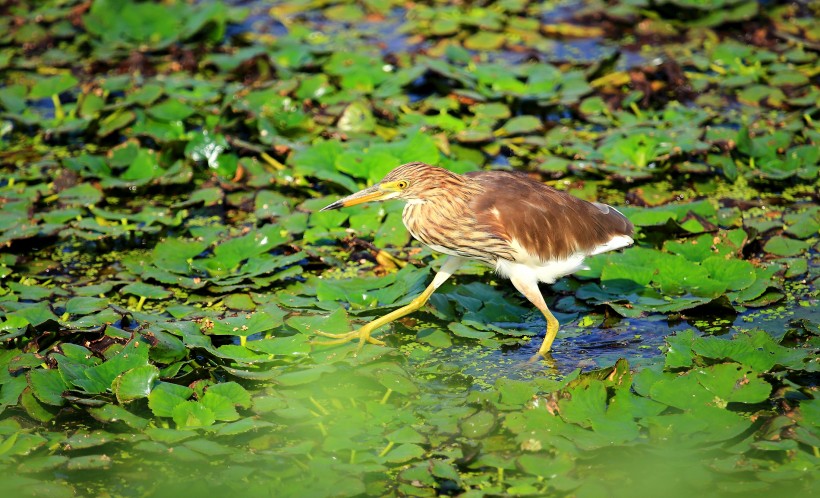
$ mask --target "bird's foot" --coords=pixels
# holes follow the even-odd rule
[[[545,352],[539,352],[535,354],[529,358],[528,363],[531,364],[543,361],[543,363],[551,369],[554,369],[556,366],[555,360],[553,358],[551,353],[549,351]]]
[[[360,342],[359,347],[360,348],[367,342],[377,345],[386,345],[383,341],[371,337],[371,330],[368,326],[364,326],[349,333],[336,334],[328,333],[320,331],[316,331],[317,335],[332,339],[327,341],[312,341],[313,344],[325,345],[344,344],[358,338]]]

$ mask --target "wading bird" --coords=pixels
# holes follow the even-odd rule
[[[537,354],[543,356],[549,353],[560,325],[548,308],[538,286],[539,282],[551,284],[558,278],[580,270],[586,257],[632,245],[633,224],[612,206],[583,200],[534,180],[524,174],[504,171],[483,171],[459,174],[420,162],[413,162],[397,167],[376,184],[326,206],[322,211],[336,209],[366,202],[399,199],[407,201],[403,213],[403,222],[413,237],[435,250],[448,255],[432,282],[422,293],[408,304],[351,332],[342,334],[318,333],[333,340],[325,343],[343,343],[359,337],[360,343],[385,344],[370,336],[374,330],[421,308],[437,288],[469,259],[476,259],[494,268],[499,275],[510,279],[513,284],[546,317],[546,335]]]

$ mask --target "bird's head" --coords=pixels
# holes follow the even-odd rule
[[[391,199],[422,200],[432,192],[453,181],[459,181],[461,176],[444,169],[419,162],[414,162],[399,166],[386,175],[382,180],[374,185],[337,201],[325,207],[321,211],[337,209],[372,201],[382,201]]]

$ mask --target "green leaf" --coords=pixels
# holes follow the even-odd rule
[[[798,238],[803,239],[818,235],[820,231],[820,207],[815,206],[799,213],[792,213],[784,215],[784,220],[789,223],[786,232]],[[817,154],[818,148],[812,147],[813,151]]]
[[[408,426],[405,426],[391,433],[386,436],[387,440],[394,443],[406,443],[423,444],[427,443],[427,438],[416,430]]]
[[[32,419],[42,422],[50,422],[56,415],[55,411],[40,403],[34,395],[32,390],[27,388],[22,393],[20,397],[20,405]]]
[[[37,327],[49,321],[57,322],[58,318],[52,310],[48,302],[43,301],[32,304],[26,303],[20,308],[6,315],[6,320],[12,320],[12,317],[18,317],[23,319],[32,325]],[[15,320],[12,324],[21,322]]]
[[[54,369],[33,369],[28,374],[32,391],[37,398],[44,403],[56,406],[61,406],[65,403],[65,399],[62,395],[69,387],[62,378],[58,370]]]
[[[683,410],[696,410],[709,405],[714,400],[714,396],[701,385],[693,375],[689,374],[679,376],[668,374],[664,374],[661,378],[652,385],[649,392],[650,397],[656,401]]]
[[[107,469],[111,467],[112,463],[112,458],[105,454],[101,454],[99,455],[89,455],[73,457],[66,464],[66,469],[70,471],[92,470],[99,469]]]
[[[298,356],[304,356],[311,352],[311,348],[309,338],[302,334],[286,337],[278,337],[249,341],[246,345],[247,348],[253,351],[275,355]]]
[[[167,417],[173,416],[174,410],[177,406],[186,401],[193,394],[193,390],[187,387],[163,382],[159,382],[152,390],[148,397],[149,407],[156,416]]]
[[[754,266],[747,261],[736,259],[728,259],[721,257],[712,257],[704,260],[701,264],[709,273],[710,277],[724,285],[730,290],[739,290],[744,289],[750,286],[755,282],[757,275]]]
[[[136,181],[142,183],[146,181],[163,175],[165,172],[159,164],[159,154],[147,149],[140,149],[136,157],[122,174],[121,179],[128,181]]]
[[[484,331],[480,331],[470,327],[462,323],[453,322],[453,323],[448,324],[448,329],[453,332],[456,336],[473,339],[488,339],[495,336],[494,332]]]
[[[375,129],[376,121],[371,110],[367,102],[356,101],[347,106],[341,114],[337,123],[338,128],[343,131],[353,133],[364,133],[371,132]]]
[[[369,152],[365,150],[351,150],[343,153],[336,157],[336,165],[339,171],[345,172],[356,178],[366,179],[369,183],[374,183],[379,181],[388,173],[393,169],[401,164],[401,160],[397,157],[385,152]]]
[[[758,372],[765,372],[778,365],[796,369],[802,369],[809,357],[808,352],[800,349],[787,348],[777,344],[767,332],[762,330],[754,330],[747,333],[739,334],[730,341],[719,337],[699,337],[692,344],[692,350],[699,355],[709,358],[732,360],[743,364]]]
[[[209,389],[204,395],[200,401],[201,404],[206,407],[212,412],[215,419],[222,421],[231,421],[238,420],[239,416],[231,399],[213,392]],[[175,416],[175,422],[177,419]]]
[[[12,84],[0,88],[0,103],[8,112],[15,113],[22,113],[26,107],[26,96],[27,90],[24,85],[16,84]]]
[[[379,383],[385,387],[401,394],[410,394],[417,393],[419,390],[413,381],[404,373],[396,369],[377,369],[376,378]]]
[[[481,410],[461,421],[460,425],[463,436],[472,439],[480,438],[486,436],[495,428],[496,423],[496,419],[492,412]]]
[[[500,136],[511,135],[516,135],[533,133],[541,130],[542,126],[541,120],[534,116],[528,115],[518,116],[511,119],[504,124],[503,127],[496,131],[496,135]]]
[[[767,399],[773,387],[761,378],[751,370],[738,364],[727,363],[712,366],[707,369],[698,369],[693,374],[705,388],[726,402],[760,403]]]
[[[191,271],[189,260],[202,253],[207,247],[206,243],[199,241],[189,241],[176,238],[169,238],[157,244],[152,253],[152,260],[157,267],[176,273],[188,275]]]
[[[65,311],[71,314],[80,315],[86,315],[100,311],[108,306],[109,300],[104,298],[86,297],[75,297],[66,302]]]
[[[136,115],[133,111],[126,109],[119,109],[100,121],[100,126],[97,132],[100,137],[105,137],[133,123],[136,119]],[[102,166],[97,170],[102,174],[99,176],[108,177],[110,172],[107,166]]]
[[[61,201],[67,204],[72,205],[90,206],[96,204],[102,199],[103,195],[101,191],[89,184],[80,184],[62,191],[59,195]]]
[[[148,114],[157,119],[164,121],[183,121],[192,115],[196,112],[194,109],[177,99],[170,98],[157,105],[153,106],[147,109]]]
[[[516,406],[520,406],[531,400],[532,400],[538,388],[529,382],[503,378],[496,381],[495,386],[500,395],[500,402],[507,405]]]
[[[149,345],[134,338],[119,353],[99,365],[83,370],[83,378],[75,378],[70,381],[88,393],[93,394],[101,393],[111,388],[114,379],[124,372],[136,367],[147,365],[149,353]]]
[[[235,382],[223,382],[209,387],[206,392],[207,393],[219,394],[221,396],[227,399],[232,403],[243,408],[250,408],[251,404],[251,399],[250,395],[242,386]]]
[[[350,332],[352,328],[346,312],[342,307],[328,315],[312,315],[296,316],[286,320],[286,324],[304,334],[313,335],[318,330],[329,333],[337,333]]]
[[[795,256],[800,254],[807,250],[809,246],[807,242],[800,240],[793,239],[781,236],[775,236],[767,241],[763,248],[767,252],[780,256]]]
[[[246,336],[261,333],[279,326],[283,323],[281,317],[274,317],[265,312],[260,311],[250,313],[242,312],[236,316],[213,321],[213,327],[206,331],[210,335],[223,335]]]
[[[120,403],[125,403],[136,399],[148,397],[154,384],[159,377],[159,369],[153,365],[142,365],[124,372],[113,381],[112,390]]]
[[[582,384],[567,390],[570,397],[569,399],[561,399],[559,403],[561,414],[566,421],[574,423],[584,427],[590,427],[593,419],[597,419],[605,413],[606,409],[606,389],[602,381],[593,381],[587,385]]]
[[[141,282],[134,282],[123,287],[118,291],[122,294],[129,294],[152,299],[164,299],[171,296],[171,292],[161,287],[154,285]]]
[[[178,428],[187,428],[206,427],[214,424],[216,417],[213,411],[203,404],[195,401],[183,401],[175,406],[172,411],[172,417]]]
[[[29,94],[29,99],[40,99],[50,97],[53,95],[57,95],[77,86],[78,80],[69,73],[64,73],[57,76],[45,77],[37,79]]]
[[[28,379],[24,376],[12,377],[2,383],[2,387],[0,387],[0,411],[4,410],[5,407],[18,404],[22,393],[28,386]]]
[[[90,407],[88,410],[91,415],[100,422],[108,423],[112,423],[121,421],[133,429],[143,430],[147,428],[150,421],[131,412],[122,407],[109,403],[101,407]]]
[[[420,458],[425,454],[425,450],[422,447],[415,444],[400,444],[392,449],[384,458],[385,461],[393,463],[403,463]]]
[[[665,356],[665,367],[670,368],[691,367],[693,362],[694,356],[692,349],[692,343],[695,337],[693,329],[687,329],[665,339],[669,346]]]

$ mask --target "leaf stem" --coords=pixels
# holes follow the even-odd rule
[[[393,447],[395,443],[391,440],[384,449],[380,452],[379,457],[384,457]]]

